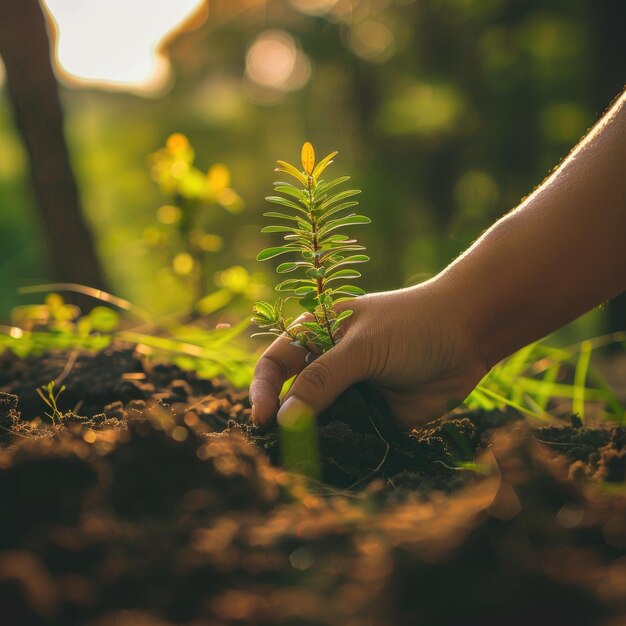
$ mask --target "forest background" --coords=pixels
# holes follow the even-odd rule
[[[162,238],[172,201],[152,178],[150,155],[161,148],[172,133],[184,133],[195,150],[195,164],[205,171],[220,163],[227,169],[229,194],[204,206],[208,231],[218,237],[208,240],[206,294],[228,287],[257,298],[272,286],[273,274],[254,260],[258,250],[269,244],[260,232],[276,159],[296,161],[302,141],[311,140],[321,154],[340,150],[334,174],[352,174],[354,187],[363,189],[361,209],[374,223],[359,234],[372,259],[361,285],[370,292],[415,284],[437,272],[473,241],[489,224],[512,208],[550,173],[608,106],[626,82],[625,3],[615,0],[214,0],[191,7],[187,16],[162,33],[153,57],[161,64],[150,80],[121,83],[76,77],[62,62],[63,41],[82,40],[86,49],[99,24],[79,21],[79,12],[62,21],[64,0],[51,0],[43,5],[64,117],[65,136],[78,189],[78,206],[91,234],[99,268],[91,286],[102,287],[160,316],[182,310],[193,300],[181,262],[177,268]],[[13,307],[42,297],[18,295],[18,287],[75,278],[57,271],[58,240],[54,246],[32,183],[29,161],[12,106],[8,72],[0,69],[0,319],[7,319]],[[123,38],[137,39],[152,16],[149,4],[138,2],[134,11],[124,11],[122,4],[107,3],[109,22],[100,22],[101,53],[124,58]],[[622,328],[625,308],[624,297],[576,322],[569,334],[591,336]],[[33,22],[17,19],[13,2],[0,1],[0,21],[24,41],[32,42]],[[248,314],[246,298],[238,298],[222,316],[240,318]],[[70,239],[59,242],[67,251],[77,244]]]

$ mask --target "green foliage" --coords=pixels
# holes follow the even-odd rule
[[[184,369],[195,371],[200,377],[209,378],[224,375],[235,387],[246,387],[251,381],[254,359],[249,350],[237,343],[237,339],[249,325],[247,319],[232,327],[210,328],[189,324],[182,324],[170,319],[158,324],[149,318],[145,312],[126,301],[101,291],[84,288],[80,292],[90,294],[130,312],[141,319],[140,326],[133,326],[131,320],[122,318],[119,312],[109,306],[97,306],[84,316],[76,305],[67,304],[58,293],[48,293],[43,304],[18,307],[13,311],[12,327],[0,327],[0,353],[6,348],[21,358],[31,355],[38,356],[50,350],[101,350],[116,342],[135,345],[139,353],[147,359],[164,357]]]
[[[251,381],[255,358],[246,347],[239,344],[235,341],[249,325],[247,319],[232,327],[209,329],[188,325],[174,325],[158,334],[137,332],[131,330],[121,331],[116,335],[119,340],[137,345],[140,352],[148,358],[165,357],[181,368],[195,372],[200,378],[226,377],[235,387],[242,388],[248,386]]]
[[[209,257],[223,248],[224,242],[222,236],[208,231],[208,226],[215,214],[215,209],[224,209],[232,214],[240,212],[244,205],[240,196],[231,186],[230,170],[223,164],[214,164],[205,172],[194,166],[195,152],[185,135],[176,132],[168,138],[164,147],[150,155],[151,173],[169,202],[158,209],[156,215],[157,223],[144,231],[144,241],[155,251],[163,253],[167,259],[166,271],[188,288],[196,311],[203,315],[222,308],[231,302],[235,296],[242,295],[243,291],[234,291],[222,286],[217,292],[206,295],[211,282]],[[246,272],[244,268],[237,267],[232,269]]]
[[[279,224],[263,227],[262,233],[283,233],[284,244],[267,248],[258,254],[257,260],[263,261],[291,254],[291,260],[280,263],[276,269],[277,273],[292,275],[274,288],[280,293],[290,294],[272,304],[264,301],[255,303],[252,321],[266,334],[278,336],[285,334],[291,338],[292,343],[315,353],[325,352],[336,344],[341,322],[352,314],[351,310],[337,311],[335,304],[365,293],[362,289],[346,282],[362,275],[350,266],[370,260],[362,252],[365,248],[340,231],[349,226],[371,223],[368,217],[347,211],[359,203],[353,199],[361,191],[353,189],[338,191],[338,187],[350,179],[346,176],[326,181],[320,177],[338,153],[332,152],[316,164],[313,146],[307,141],[302,148],[302,171],[287,162],[279,161],[276,171],[288,174],[300,185],[279,181],[274,183],[274,190],[281,195],[267,196],[266,201],[290,209],[289,213],[270,211],[263,215],[280,220]],[[295,320],[284,315],[285,300],[296,299],[308,315]]]
[[[53,424],[60,423],[65,415],[58,409],[58,397],[65,391],[66,387],[62,386],[55,390],[56,385],[55,381],[50,381],[47,385],[43,385],[36,391],[46,405],[52,410],[52,413],[46,413],[46,416],[49,417]]]
[[[510,407],[536,419],[549,422],[554,421],[554,406],[557,398],[565,402],[565,412],[577,414],[584,422],[588,405],[595,404],[603,410],[602,416],[606,419],[623,423],[626,419],[626,413],[624,407],[599,374],[590,367],[591,354],[594,344],[603,345],[603,338],[596,340],[587,340],[567,349],[551,347],[542,342],[536,342],[521,349],[494,367],[467,398],[464,403],[468,408],[490,410],[505,406]]]
[[[120,316],[116,310],[105,306],[97,306],[83,316],[77,306],[66,303],[59,293],[48,293],[43,304],[27,305],[15,307],[12,312],[12,326],[4,328],[4,332],[0,334],[0,351],[4,348],[9,349],[18,356],[39,355],[48,350],[62,350],[73,349],[100,350],[109,346],[113,337],[119,326]]]

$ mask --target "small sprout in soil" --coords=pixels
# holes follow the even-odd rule
[[[46,416],[50,418],[53,424],[56,424],[61,422],[64,416],[58,407],[58,399],[67,387],[63,386],[55,390],[56,385],[55,381],[50,381],[47,385],[43,385],[37,389],[37,392],[43,401],[52,411],[52,413],[46,413]]]
[[[288,295],[272,304],[264,301],[256,302],[252,321],[263,331],[255,335],[288,335],[292,343],[316,354],[327,351],[337,343],[341,323],[352,314],[351,310],[337,311],[335,304],[365,293],[361,288],[344,282],[361,276],[352,266],[370,260],[362,251],[366,249],[341,231],[346,227],[370,223],[370,218],[348,211],[359,203],[353,198],[361,191],[353,189],[336,190],[349,179],[349,175],[326,181],[320,177],[338,153],[333,151],[316,164],[314,147],[307,141],[301,150],[302,170],[284,161],[279,161],[276,171],[290,175],[297,183],[279,181],[274,183],[275,195],[267,197],[267,201],[281,206],[281,212],[265,212],[265,216],[279,220],[277,224],[264,227],[262,233],[284,233],[284,244],[264,249],[256,258],[261,261],[284,255],[291,255],[276,268],[277,273],[292,275],[275,287],[277,291]],[[285,301],[295,298],[309,315],[295,319],[285,316],[284,309]]]

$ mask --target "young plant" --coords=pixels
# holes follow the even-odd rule
[[[316,354],[327,351],[336,344],[341,323],[352,314],[351,310],[336,311],[335,304],[365,293],[362,289],[344,282],[361,276],[352,266],[370,260],[362,251],[366,249],[341,231],[350,226],[371,223],[368,217],[347,211],[359,203],[353,199],[361,191],[353,189],[338,191],[338,187],[349,180],[349,175],[326,181],[320,177],[338,153],[332,152],[316,164],[314,147],[307,141],[301,151],[302,170],[284,161],[279,161],[276,170],[294,178],[298,184],[280,181],[274,183],[274,189],[279,195],[267,196],[266,201],[288,208],[289,212],[265,212],[265,216],[279,220],[279,224],[263,227],[262,233],[284,233],[285,244],[268,248],[259,253],[256,260],[263,261],[290,254],[289,260],[280,263],[276,269],[277,273],[293,275],[276,286],[276,291],[287,294],[286,298],[280,298],[273,304],[263,301],[255,303],[252,321],[263,331],[255,334],[287,335],[294,344]],[[284,302],[290,299],[297,299],[302,308],[310,314],[296,319],[284,316]]]
[[[55,381],[51,381],[46,385],[42,386],[36,390],[38,394],[46,405],[52,410],[52,413],[46,413],[46,416],[49,417],[53,424],[60,424],[64,416],[58,407],[58,397],[65,391],[66,387],[62,386],[55,390]]]

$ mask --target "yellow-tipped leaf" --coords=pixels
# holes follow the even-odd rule
[[[315,154],[313,146],[310,142],[305,142],[302,148],[301,155],[301,159],[303,168],[306,174],[311,175],[313,171],[315,164]]]
[[[305,186],[307,185],[307,179],[297,168],[290,164],[284,161],[278,160],[277,163],[280,166],[274,169],[277,171],[284,172],[289,174],[295,178]]]
[[[317,165],[314,169],[312,174],[314,179],[317,179],[322,172],[323,172],[325,168],[333,162],[332,160],[338,153],[336,150],[328,155],[323,159]]]

